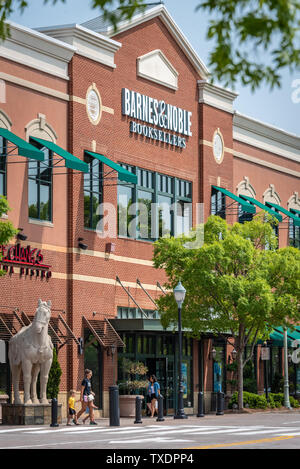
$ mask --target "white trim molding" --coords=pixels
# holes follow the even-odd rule
[[[281,205],[281,200],[279,195],[275,188],[274,184],[270,184],[268,189],[263,193],[263,203],[265,204],[268,202],[273,203],[279,205]]]
[[[53,26],[38,28],[39,31],[52,37],[69,44],[76,50],[76,53],[90,59],[112,68],[116,67],[114,60],[115,53],[119,50],[122,45],[118,42],[94,31],[92,31],[79,24],[69,24],[71,25]]]
[[[161,50],[157,49],[137,58],[137,76],[141,77],[172,89],[177,91],[178,87],[178,78],[179,74]]]
[[[99,33],[103,33],[109,37],[112,37],[123,32],[140,25],[157,17],[161,20],[175,41],[184,53],[197,72],[202,79],[207,80],[210,74],[208,70],[198,55],[185,36],[179,28],[163,4],[160,4],[135,15],[129,20],[122,21],[117,26],[117,31],[115,31],[113,26],[103,23],[103,17],[99,17],[83,23],[82,25]]]
[[[233,104],[234,100],[238,97],[238,93],[220,87],[207,82],[203,80],[198,80],[199,99],[199,103],[201,103],[209,105],[232,114],[234,113]]]
[[[68,65],[72,58],[75,51],[73,47],[55,39],[49,37],[37,31],[15,23],[8,22],[10,30],[10,36],[4,41],[0,43],[0,56],[10,60],[55,76],[63,79],[68,80]]]
[[[5,129],[10,130],[12,125],[12,122],[8,115],[2,110],[0,108],[0,127]]]
[[[248,176],[244,176],[243,180],[237,185],[236,190],[238,196],[241,195],[249,196],[250,197],[255,198],[256,196],[256,192],[254,188],[250,183],[249,178]]]
[[[26,140],[29,141],[30,136],[50,141],[56,143],[57,138],[58,138],[56,133],[52,126],[46,121],[46,116],[40,113],[39,113],[37,118],[31,121],[25,126],[26,136]]]
[[[289,199],[287,203],[287,205],[289,210],[294,209],[300,211],[300,199],[299,194],[296,190],[291,197]]]
[[[241,114],[235,112],[233,118],[233,139],[235,140],[280,156],[300,163],[300,136],[289,133],[283,130]]]

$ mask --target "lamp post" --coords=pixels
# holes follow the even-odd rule
[[[177,285],[173,290],[175,299],[177,303],[178,307],[178,328],[179,350],[179,385],[178,400],[177,411],[173,418],[177,419],[187,419],[187,415],[184,413],[183,394],[182,370],[182,341],[181,318],[181,311],[183,302],[184,302],[186,291],[180,281],[179,281]]]
[[[291,408],[289,397],[289,385],[288,366],[288,352],[287,333],[287,329],[288,328],[284,327],[284,406],[289,409]]]
[[[116,350],[117,347],[116,347],[115,344],[111,345],[111,351],[112,359],[113,375],[113,385],[115,385],[115,372],[114,357]]]

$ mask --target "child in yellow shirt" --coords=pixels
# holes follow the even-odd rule
[[[68,407],[68,416],[67,425],[69,426],[71,425],[70,420],[72,419],[75,425],[79,425],[78,421],[77,420],[77,414],[75,408],[75,400],[76,392],[75,390],[71,390],[69,394]]]

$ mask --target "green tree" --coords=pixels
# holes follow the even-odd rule
[[[47,398],[49,399],[53,399],[58,397],[60,383],[62,372],[57,356],[57,353],[55,348],[53,348],[53,360],[51,368],[49,373],[47,387]]]
[[[271,88],[281,86],[281,70],[287,67],[292,71],[297,70],[300,66],[300,50],[299,46],[300,22],[300,4],[298,0],[201,0],[195,11],[207,11],[210,15],[206,36],[213,44],[208,64],[213,77],[225,85],[233,87],[239,80],[245,85],[249,85],[253,91],[264,82]],[[148,3],[147,0],[92,0],[92,7],[99,10],[114,27],[116,32],[118,23],[125,19],[130,19],[135,13],[144,11]],[[19,9],[23,10],[29,5],[29,0],[1,0],[0,5],[0,38],[9,35],[9,29],[5,21],[14,10]],[[44,0],[44,3],[54,3],[67,0]]]
[[[12,237],[14,237],[18,232],[10,221],[6,221],[0,220],[0,246],[8,243]],[[10,209],[7,200],[4,196],[0,195],[0,216],[7,213]],[[5,275],[6,272],[0,269],[0,276]],[[2,253],[0,249],[0,261],[2,257]]]
[[[187,291],[182,313],[182,325],[190,330],[190,335],[196,338],[209,331],[215,334],[222,334],[232,338],[237,354],[237,373],[239,404],[239,409],[243,409],[243,369],[253,355],[254,347],[258,340],[267,338],[272,330],[273,326],[288,326],[300,320],[300,250],[290,247],[276,249],[277,241],[272,228],[276,220],[266,214],[258,214],[252,221],[241,224],[228,225],[226,221],[216,216],[210,216],[204,226],[204,243],[199,249],[185,249],[187,237],[160,239],[155,243],[153,260],[156,268],[164,269],[168,279],[165,286],[169,292],[157,301],[161,314],[161,319],[164,327],[177,323],[177,309],[172,290],[180,278]]]

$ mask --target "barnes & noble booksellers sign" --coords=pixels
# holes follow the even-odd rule
[[[130,121],[130,132],[139,134],[152,139],[184,149],[186,148],[186,137],[192,136],[191,125],[192,112],[190,112],[175,106],[166,103],[131,90],[124,88],[122,90],[122,114],[151,125],[142,124],[135,121]],[[175,135],[173,132],[180,134],[181,136]],[[152,125],[157,126],[152,128]]]

